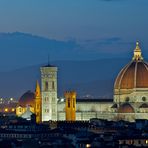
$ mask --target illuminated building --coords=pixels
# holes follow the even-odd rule
[[[35,114],[36,116],[36,122],[39,123],[41,122],[41,95],[40,88],[38,83],[37,81],[35,93],[30,91],[28,91],[22,95],[23,96],[19,99],[16,109],[16,115],[24,118],[29,119],[31,118],[30,115]]]
[[[148,119],[148,65],[144,60],[142,56],[141,50],[139,46],[139,45],[138,41],[136,44],[136,48],[135,48],[133,57],[131,62],[130,62],[121,70],[116,79],[114,86],[114,104],[115,102],[117,108],[114,110],[119,113],[119,116],[118,117],[122,119],[123,118],[128,120],[132,120],[141,118]]]
[[[57,67],[53,66],[48,64],[47,66],[41,67],[41,84],[42,100],[42,121],[57,120]]]
[[[96,118],[112,120],[124,120],[133,121],[136,119],[148,119],[148,65],[144,60],[142,56],[141,50],[139,46],[139,43],[137,41],[133,57],[131,61],[121,70],[117,77],[115,81],[114,88],[114,97],[113,101],[109,100],[95,100],[90,99],[80,100],[76,99],[76,120],[88,120],[91,118]],[[58,114],[59,120],[64,120],[65,118],[64,112],[65,102],[60,102],[59,100],[58,105]]]
[[[70,92],[65,92],[65,95],[64,93],[66,100],[66,104],[65,105],[66,107],[65,111],[66,109],[66,120],[69,121],[75,121],[76,119],[76,92],[72,91]]]
[[[10,115],[15,115],[15,110],[17,105],[17,101],[13,98],[0,98],[0,113],[2,113],[4,115],[8,114],[7,115],[9,114]]]
[[[37,82],[35,93],[35,110],[36,118],[36,122],[39,123],[42,121],[41,114],[42,110],[41,106],[42,106],[41,98],[41,94],[40,87],[38,81]]]
[[[144,60],[142,56],[141,50],[137,41],[133,57],[131,61],[121,70],[117,77],[115,81],[114,88],[114,100],[108,99],[76,99],[76,92],[65,92],[65,100],[57,100],[57,67],[48,64],[47,66],[41,67],[41,95],[40,93],[39,84],[37,83],[36,93],[27,92],[27,94],[25,94],[20,98],[18,106],[16,110],[17,115],[20,116],[26,111],[26,105],[30,105],[30,112],[37,114],[37,122],[41,122],[41,115],[42,117],[42,121],[57,120],[72,120],[70,121],[79,120],[88,120],[91,118],[96,118],[112,120],[124,120],[133,121],[136,119],[148,119],[148,64]],[[24,96],[28,96],[26,95],[30,94],[28,98],[25,99]]]

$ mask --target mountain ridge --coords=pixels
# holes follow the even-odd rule
[[[102,97],[106,96],[106,98],[111,98],[113,94],[113,84],[117,75],[123,66],[127,63],[127,59],[104,59],[106,60],[100,59],[102,60],[80,61],[53,61],[51,62],[52,64],[57,66],[58,68],[58,97],[63,96],[64,91],[69,90],[76,90],[79,97],[85,96],[86,95],[90,95],[96,97]],[[30,90],[34,91],[35,89],[36,80],[40,80],[40,67],[46,65],[44,64],[36,64],[38,65],[34,65],[14,70],[6,72],[0,72],[0,83],[1,81],[0,90],[1,97],[14,97],[19,98],[24,93],[28,90]]]

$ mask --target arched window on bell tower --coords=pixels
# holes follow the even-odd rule
[[[45,85],[45,91],[48,91],[48,82],[46,80]]]
[[[52,83],[52,90],[55,90],[55,84],[53,80]]]
[[[70,98],[68,98],[68,108],[70,108]]]

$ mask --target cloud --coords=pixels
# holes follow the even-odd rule
[[[97,40],[85,40],[84,42],[80,42],[81,48],[82,48],[86,51],[87,49],[88,51],[96,53],[96,56],[98,53],[98,57],[100,55],[106,56],[110,56],[110,54],[114,56],[114,55],[117,56],[118,54],[121,55],[126,56],[126,55],[129,51],[133,51],[129,49],[131,49],[131,47],[134,47],[135,42],[131,41],[127,41],[123,39],[122,38],[117,36],[112,36],[114,37],[101,38]]]

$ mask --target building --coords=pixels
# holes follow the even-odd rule
[[[57,116],[57,67],[53,66],[49,64],[48,65],[40,68],[41,72],[41,83],[42,99],[42,121],[56,120],[58,119]]]
[[[114,111],[118,113],[118,117],[122,119],[132,120],[137,119],[148,119],[148,65],[144,60],[142,56],[142,54],[138,41],[136,44],[136,48],[135,48],[133,57],[131,61],[121,70],[116,79],[114,86],[114,105],[117,107]]]
[[[25,118],[28,120],[31,120],[31,115],[34,114],[36,115],[36,122],[39,123],[41,122],[41,103],[42,105],[41,100],[41,95],[39,83],[37,81],[35,93],[34,92],[28,91],[21,96],[16,107],[16,115],[20,117]]]
[[[16,99],[12,98],[0,98],[0,114],[5,115],[15,115],[17,103]]]
[[[76,99],[76,93],[73,91],[65,93],[65,100],[61,100],[57,98],[57,67],[49,64],[46,66],[41,67],[41,95],[38,95],[39,92],[36,92],[35,95],[29,92],[26,95],[30,93],[31,98],[29,98],[30,106],[30,111],[34,113],[40,118],[42,114],[42,121],[57,120],[69,120],[73,121],[78,120],[88,120],[92,118],[96,118],[112,120],[121,120],[133,121],[136,119],[148,119],[148,64],[144,61],[140,47],[138,41],[134,50],[134,54],[132,59],[119,73],[115,81],[114,88],[114,94],[113,99]],[[26,111],[26,107],[27,103],[24,100],[28,101],[22,97],[19,102],[20,102],[16,110],[18,116]],[[37,103],[33,103],[34,97]],[[39,104],[35,106],[35,108],[34,104]],[[39,111],[37,107],[39,105]],[[39,113],[41,111],[42,109],[42,113]],[[39,83],[37,86],[39,87]],[[30,99],[32,100],[31,103]],[[23,103],[22,105],[21,100]]]

